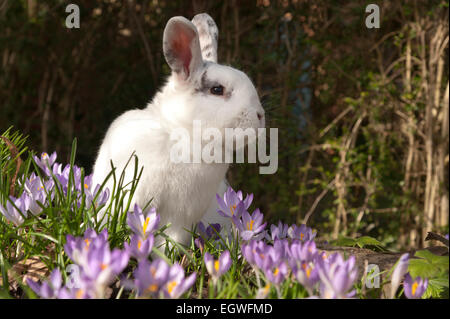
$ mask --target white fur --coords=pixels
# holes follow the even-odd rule
[[[193,120],[202,120],[202,128],[211,127],[219,128],[223,132],[226,127],[258,128],[264,126],[264,118],[258,119],[257,113],[264,114],[256,90],[251,82],[245,74],[230,67],[202,61],[201,66],[190,64],[190,75],[187,79],[185,73],[173,71],[166,84],[145,109],[127,111],[116,119],[107,131],[94,166],[93,185],[101,184],[111,170],[110,161],[117,167],[117,176],[121,173],[133,152],[138,156],[139,166],[143,166],[143,173],[136,190],[131,207],[136,203],[142,207],[153,197],[151,205],[156,208],[161,217],[161,226],[170,222],[172,226],[165,232],[177,242],[187,243],[191,234],[183,229],[189,229],[204,217],[204,222],[209,223],[219,222],[223,224],[230,224],[216,213],[215,194],[223,195],[226,188],[224,178],[229,165],[224,163],[198,164],[172,163],[169,157],[171,146],[176,142],[170,140],[170,135],[173,130],[182,127],[192,132]],[[200,82],[200,77],[206,70],[209,81],[217,81],[232,93],[228,98],[194,91]],[[167,29],[170,23],[177,23],[183,27],[196,29],[191,22],[181,17],[176,17],[169,20]],[[131,181],[135,167],[133,159],[125,171],[125,184]],[[194,56],[198,56],[200,48],[194,41],[190,46]],[[112,178],[106,186],[112,189]],[[172,37],[176,33],[171,31],[166,33]]]

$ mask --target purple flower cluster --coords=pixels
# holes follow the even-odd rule
[[[196,277],[196,272],[187,277],[185,277],[184,269],[178,264],[170,266],[162,259],[158,259],[152,262],[145,259],[140,261],[134,273],[134,286],[137,290],[138,296],[142,297],[165,298],[170,298],[174,299],[178,298],[190,288],[195,283]]]
[[[28,216],[28,212],[34,215],[39,215],[42,211],[43,207],[48,206],[49,202],[53,200],[55,193],[55,187],[59,187],[66,195],[69,189],[70,166],[69,164],[62,168],[62,164],[56,162],[57,155],[55,151],[50,156],[46,153],[42,153],[41,157],[34,156],[35,161],[45,174],[43,181],[34,172],[28,178],[22,182],[25,191],[17,198],[11,195],[4,206],[0,204],[0,213],[8,220],[18,226],[22,225],[24,221]],[[100,184],[93,189],[92,184],[92,175],[86,176],[82,181],[82,173],[81,168],[73,165],[73,171],[74,181],[70,189],[77,194],[77,206],[80,207],[84,200],[85,207],[89,209],[93,204],[97,207],[105,204],[109,198],[109,190],[105,189],[99,194]],[[57,186],[51,176],[54,176],[58,184]]]
[[[343,298],[352,297],[356,291],[348,292],[353,286],[357,278],[357,272],[354,256],[345,261],[339,253],[328,256],[323,252],[320,252],[312,240],[304,242],[297,240],[290,242],[286,239],[280,240],[276,239],[272,245],[261,241],[252,241],[241,246],[242,254],[248,263],[258,270],[262,271],[268,281],[275,286],[280,286],[290,275],[306,288],[311,297],[317,289],[319,289],[321,298]]]
[[[73,176],[73,183],[70,183],[71,166],[68,164],[63,168],[62,164],[56,162],[57,155],[55,151],[50,157],[47,153],[42,153],[41,158],[34,156],[35,161],[48,178],[54,176],[59,183],[59,186],[65,195],[69,190],[78,194],[77,203],[78,207],[82,206],[83,200],[82,192],[85,194],[85,206],[89,209],[93,204],[97,207],[105,204],[109,198],[110,192],[108,188],[106,188],[99,194],[100,185],[96,185],[93,188],[92,181],[92,175],[85,176],[83,180],[82,176],[82,172],[81,168],[75,165],[72,166]],[[95,198],[97,202],[93,203]]]
[[[23,182],[24,192],[17,198],[11,195],[4,206],[0,205],[0,213],[8,220],[18,226],[20,226],[28,216],[28,212],[34,215],[40,214],[43,206],[47,205],[49,201],[53,199],[54,193],[53,195],[54,182],[50,180],[42,182],[40,178],[37,177],[35,173],[32,173],[28,179]]]
[[[64,247],[65,252],[74,263],[72,268],[76,269],[70,282],[63,286],[60,271],[56,268],[50,276],[50,281],[39,284],[29,279],[28,284],[41,298],[56,298],[60,299],[73,298],[104,298],[106,289],[125,268],[128,264],[129,256],[126,250],[121,250],[117,248],[111,250],[108,241],[108,232],[105,230],[98,234],[92,229],[87,229],[83,237],[75,237],[68,235],[66,239],[66,243]]]
[[[62,289],[62,279],[61,272],[56,268],[51,274],[49,280],[44,282],[40,284],[28,278],[27,283],[32,290],[39,296],[46,299],[53,299],[58,298]]]
[[[235,192],[230,186],[222,197],[216,194],[217,203],[219,207],[218,212],[221,216],[231,218],[234,227],[240,235],[241,239],[245,241],[254,240],[260,240],[264,238],[268,241],[273,241],[277,239],[284,239],[289,238],[293,240],[299,240],[303,242],[313,240],[316,235],[315,231],[303,224],[299,226],[295,225],[290,226],[279,221],[278,225],[270,225],[270,231],[265,229],[267,223],[263,223],[264,215],[257,208],[251,215],[248,210],[253,200],[253,194],[247,195],[244,200],[242,191]]]
[[[106,229],[97,234],[93,229],[86,230],[83,237],[75,237],[68,235],[64,249],[65,253],[74,263],[76,271],[73,277],[71,273],[71,281],[63,285],[60,271],[55,269],[48,280],[40,284],[29,279],[28,284],[41,298],[56,298],[60,299],[71,298],[104,298],[107,289],[122,272],[128,264],[130,256],[135,257],[139,262],[134,272],[135,280],[129,286],[137,291],[138,296],[143,297],[178,298],[195,283],[196,273],[186,277],[183,268],[177,264],[170,266],[162,259],[158,259],[152,262],[148,260],[153,245],[154,237],[153,233],[158,227],[160,218],[154,209],[144,213],[136,204],[133,211],[128,214],[128,224],[133,232],[130,242],[124,244],[125,248],[121,250],[117,248],[111,250],[108,241],[108,234]],[[123,285],[128,286],[125,279]]]
[[[272,246],[262,241],[252,240],[247,244],[243,244],[241,247],[242,254],[249,264],[263,272],[268,280],[275,285],[280,285],[285,280],[288,273],[288,267],[287,263],[290,252],[288,250],[288,242],[284,240],[276,240]]]
[[[276,239],[282,239],[289,238],[294,240],[295,239],[299,240],[303,242],[312,240],[316,237],[316,232],[311,229],[304,224],[299,225],[301,226],[294,225],[296,224],[290,226],[279,221],[278,225],[271,225],[270,230],[270,234],[268,231],[266,234],[265,239],[269,241],[273,241]]]
[[[258,208],[251,214],[247,211],[253,200],[253,194],[247,195],[245,200],[241,191],[235,192],[230,186],[225,193],[223,199],[217,194],[216,197],[219,207],[218,212],[221,216],[231,218],[233,224],[235,229],[240,235],[241,238],[246,241],[253,239],[258,240],[265,236],[265,229],[266,223],[263,223],[263,215]]]
[[[133,214],[131,211],[128,215],[127,222],[133,233],[129,244],[125,242],[125,248],[129,253],[130,255],[138,260],[142,260],[147,259],[151,252],[154,242],[154,237],[153,232],[159,227],[160,217],[156,212],[155,208],[152,208],[148,211],[144,213],[140,207],[135,203]]]
[[[142,297],[165,298],[178,298],[194,284],[196,277],[195,272],[185,279],[184,269],[178,264],[170,266],[162,259],[157,259],[151,262],[148,259],[153,247],[154,239],[154,231],[159,227],[160,217],[155,208],[151,208],[145,212],[135,203],[134,211],[129,213],[127,221],[128,225],[133,233],[129,244],[125,242],[125,249],[132,257],[136,258],[139,262],[134,274],[135,279],[129,286],[137,291],[138,296]]]
[[[259,273],[264,274],[267,284],[264,288],[259,288],[258,297],[267,296],[269,290],[272,285],[277,288],[290,276],[296,280],[305,287],[311,296],[318,291],[321,298],[346,298],[351,297],[355,294],[355,290],[351,290],[357,278],[357,271],[354,256],[345,261],[339,253],[328,256],[317,249],[314,240],[316,232],[303,224],[299,226],[284,224],[280,221],[277,225],[271,225],[269,231],[264,229],[267,223],[263,223],[263,215],[257,208],[251,215],[248,210],[254,196],[249,195],[244,199],[241,191],[236,192],[229,187],[223,198],[216,196],[219,207],[218,213],[223,216],[231,218],[235,228],[244,242],[241,246],[242,257],[255,269],[259,285]],[[205,256],[205,260],[211,260],[210,256]],[[219,265],[219,261],[215,262]]]

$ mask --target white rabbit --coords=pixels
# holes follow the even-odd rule
[[[225,190],[224,180],[229,164],[225,163],[174,163],[170,157],[170,150],[176,141],[170,139],[172,130],[183,128],[192,133],[194,120],[200,120],[203,128],[217,128],[223,133],[226,128],[259,128],[265,126],[264,113],[255,88],[250,79],[242,72],[228,66],[217,64],[217,49],[218,29],[212,18],[207,13],[195,16],[192,22],[183,17],[174,17],[169,20],[165,28],[163,38],[163,50],[165,58],[172,71],[167,83],[143,111],[138,109],[125,112],[114,121],[108,130],[101,146],[93,171],[93,185],[102,184],[111,169],[110,160],[117,169],[119,175],[134,151],[144,169],[133,198],[132,206],[136,203],[142,207],[152,198],[151,206],[155,207],[161,217],[160,226],[171,222],[171,227],[165,231],[172,239],[185,244],[191,239],[188,230],[203,218],[205,222],[225,222],[216,211],[215,196],[218,191],[222,195]],[[134,160],[125,169],[125,185],[132,180],[134,169]],[[112,178],[105,186],[112,188]]]

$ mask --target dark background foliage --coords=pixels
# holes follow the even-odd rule
[[[170,72],[162,54],[162,32],[169,17],[180,15],[190,19],[197,13],[208,12],[219,25],[219,62],[241,69],[253,79],[267,113],[267,127],[279,128],[279,168],[275,175],[260,175],[256,164],[233,164],[227,177],[233,187],[255,195],[255,201],[270,221],[307,222],[326,237],[372,235],[391,247],[421,246],[427,231],[448,232],[448,1],[379,1],[382,25],[378,30],[365,27],[366,6],[373,1],[231,0],[226,1],[102,0],[97,1],[27,0],[1,0],[0,8],[0,132],[11,126],[27,135],[30,148],[39,153],[57,151],[60,162],[68,162],[73,138],[78,138],[77,163],[90,172],[103,136],[114,118],[129,109],[145,107]],[[81,29],[65,28],[66,6],[72,2],[79,5],[81,12]]]

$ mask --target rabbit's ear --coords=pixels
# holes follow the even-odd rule
[[[212,17],[205,13],[195,15],[191,22],[194,24],[198,31],[201,50],[203,60],[212,62],[217,63],[218,32],[218,28],[215,22]]]
[[[201,68],[203,64],[199,42],[199,38],[196,27],[188,20],[186,18],[179,16],[181,17],[174,17],[169,20],[165,28],[163,38],[163,50],[165,58],[172,71],[178,74],[184,80],[188,79],[191,75]]]

